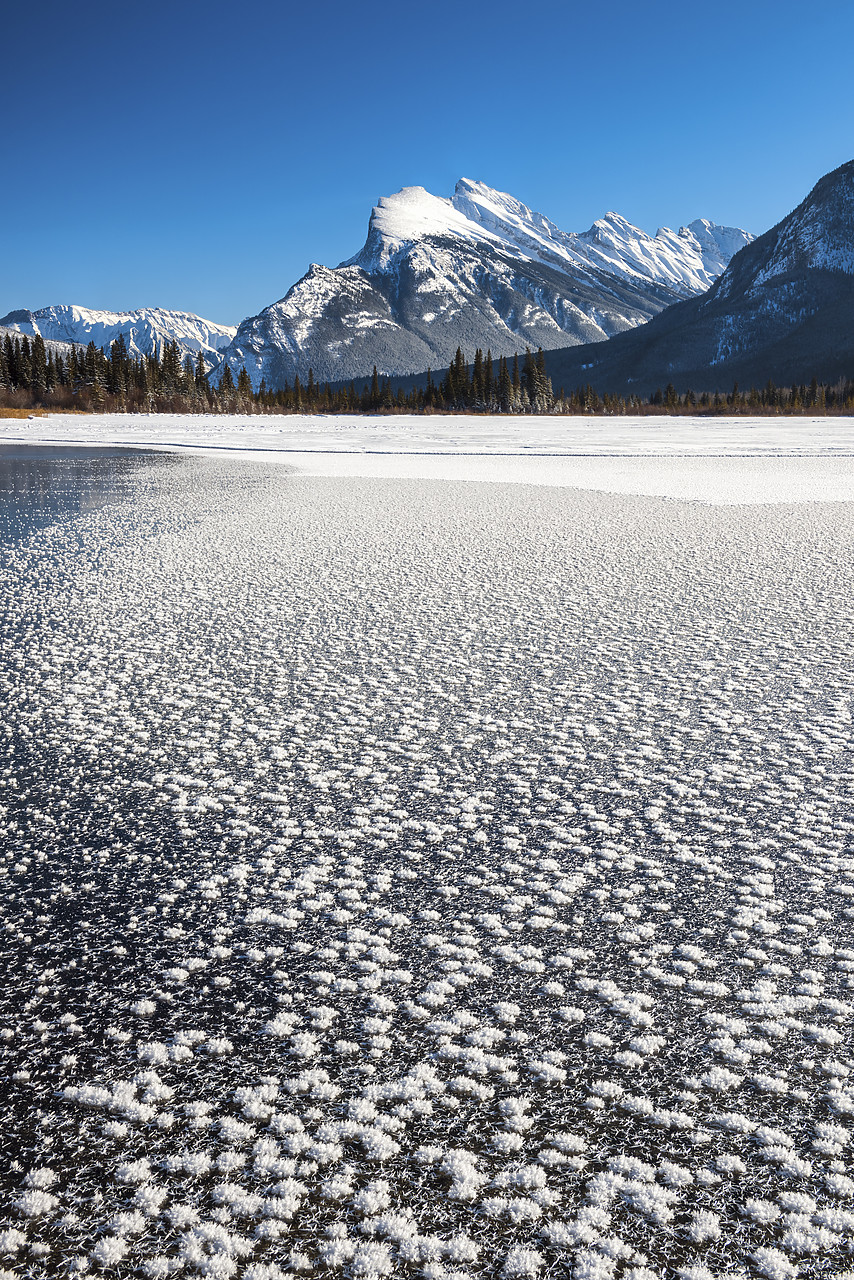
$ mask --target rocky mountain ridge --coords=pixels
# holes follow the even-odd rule
[[[201,350],[209,369],[219,362],[221,352],[234,338],[236,327],[216,324],[190,313],[154,308],[143,308],[126,312],[99,311],[69,304],[60,304],[34,310],[17,310],[0,319],[0,327],[33,337],[38,333],[48,342],[61,342],[86,346],[92,340],[98,348],[106,351],[119,335],[123,334],[130,354],[137,356],[157,353],[161,357],[166,342],[177,341],[181,354],[195,359]]]
[[[589,383],[600,391],[637,391],[644,395],[671,381],[679,391],[729,389],[735,380],[743,384],[809,382],[813,376],[828,383],[854,374],[854,160],[825,175],[792,213],[740,251],[706,294],[677,303],[642,328],[580,350],[568,347],[548,352],[545,362],[556,386]]]

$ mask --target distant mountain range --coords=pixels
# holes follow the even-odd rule
[[[312,371],[319,381],[369,378],[374,364],[384,374],[397,376],[448,363],[459,345],[469,354],[479,347],[497,357],[530,346],[548,349],[599,341],[641,325],[675,302],[705,291],[724,269],[735,252],[753,238],[747,232],[699,219],[676,232],[664,228],[653,238],[614,213],[608,213],[584,233],[567,233],[511,196],[462,178],[450,199],[436,197],[416,186],[380,200],[370,217],[367,241],[359,254],[333,269],[314,264],[283,298],[234,329],[185,313],[152,308],[116,313],[65,305],[10,312],[0,324],[23,334],[108,349],[121,331],[132,354],[161,353],[166,341],[176,340],[183,355],[203,354],[215,379],[227,363],[235,376],[244,365],[256,390],[263,379],[274,388]]]
[[[556,388],[590,383],[597,391],[649,393],[671,381],[678,391],[728,389],[737,380],[743,388],[751,385],[808,383],[812,377],[831,384],[840,378],[854,378],[854,160],[825,175],[792,213],[740,251],[708,292],[668,308],[642,328],[585,348],[548,352],[545,363]]]
[[[374,367],[401,385],[423,381],[424,370],[445,368],[459,345],[470,359],[478,346],[498,356],[542,346],[555,390],[591,383],[596,390],[642,395],[672,382],[678,391],[728,389],[736,379],[743,387],[773,380],[781,384],[854,377],[854,160],[824,176],[794,212],[761,237],[703,220],[650,236],[611,212],[583,233],[567,233],[511,196],[462,178],[450,198],[439,198],[416,186],[380,200],[370,217],[367,240],[360,253],[333,269],[314,264],[283,298],[234,328],[184,313],[152,308],[114,314],[67,305],[12,312],[0,319],[0,333],[40,334],[47,342],[110,345],[121,331],[132,354],[160,353],[172,339],[195,361],[200,351],[214,380],[227,365],[235,375],[245,367],[256,390],[263,379],[273,390],[312,370],[317,381],[365,382]]]
[[[511,196],[462,178],[450,199],[436,197],[416,186],[380,200],[371,215],[366,243],[357,255],[333,269],[314,264],[282,299],[240,324],[232,344],[221,353],[235,375],[244,365],[256,389],[263,378],[273,388],[310,372],[320,381],[363,379],[376,365],[381,373],[397,376],[448,363],[459,345],[471,355],[477,347],[505,356],[527,346],[549,349],[597,341],[641,325],[676,301],[704,292],[752,235],[700,219],[675,232],[663,228],[653,238],[612,212],[583,233],[567,233]]]
[[[92,310],[73,305],[55,305],[34,311],[17,310],[0,319],[0,329],[7,329],[31,336],[38,334],[47,342],[62,342],[86,346],[92,340],[99,349],[107,350],[121,332],[124,336],[129,352],[135,356],[156,353],[161,356],[166,342],[176,340],[183,356],[190,355],[194,360],[200,351],[204,353],[208,369],[219,363],[221,350],[230,344],[236,333],[235,327],[216,324],[189,313],[150,308],[120,313]]]

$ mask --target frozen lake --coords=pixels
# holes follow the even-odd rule
[[[53,415],[25,421],[0,419],[0,440],[170,449],[200,453],[223,452],[283,463],[303,476],[459,480],[565,487],[727,504],[854,500],[854,418],[832,418],[546,417],[310,415]]]
[[[743,489],[737,506],[715,459],[669,460],[671,487],[662,496],[542,483],[325,474],[225,454],[13,455],[1,458],[3,759],[0,775],[5,936],[0,1031],[5,1072],[0,1278],[74,1273],[279,1280],[284,1276],[573,1277],[577,1280],[851,1277],[854,1236],[854,896],[851,636],[854,632],[854,507],[846,497],[845,457],[763,458],[780,485]]]

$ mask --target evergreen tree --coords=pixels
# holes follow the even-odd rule
[[[513,385],[506,358],[501,356],[499,362],[498,393],[499,409],[504,413],[510,413],[513,407],[514,395]]]
[[[180,351],[177,341],[173,339],[165,342],[160,363],[160,384],[164,393],[171,395],[181,390],[181,386],[183,379],[183,368]]]
[[[252,397],[252,390],[250,378],[244,366],[242,366],[238,375],[237,388],[237,397],[242,406],[247,406],[251,403]]]
[[[47,354],[44,341],[40,334],[36,334],[33,339],[31,351],[31,389],[35,399],[40,400],[45,396],[47,389]]]
[[[84,360],[84,374],[86,385],[93,386],[97,378],[97,350],[94,341],[90,341],[86,349]]]
[[[218,394],[228,403],[232,402],[235,391],[235,386],[230,366],[226,363],[223,368],[218,387]]]
[[[32,369],[31,350],[28,338],[25,334],[20,343],[17,365],[17,382],[20,387],[26,390],[30,390]]]
[[[483,354],[481,348],[476,348],[472,372],[471,391],[471,403],[477,408],[483,407],[485,402],[485,382]]]
[[[17,384],[17,362],[15,348],[11,336],[7,333],[3,342],[3,360],[5,371],[6,385],[10,388],[14,388]]]
[[[210,401],[211,391],[207,374],[203,352],[199,350],[196,363],[194,378],[194,388],[196,397],[201,401],[206,403]]]
[[[128,366],[129,362],[127,348],[124,335],[120,332],[115,341],[111,344],[110,353],[110,361],[111,371],[108,385],[112,393],[117,396],[120,400],[124,400],[127,389]]]

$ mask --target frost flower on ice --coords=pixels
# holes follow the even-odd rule
[[[91,1257],[103,1267],[110,1267],[119,1264],[124,1258],[128,1250],[127,1241],[121,1236],[104,1236],[96,1245],[92,1251]]]
[[[696,1244],[701,1244],[717,1240],[721,1234],[721,1223],[718,1215],[708,1210],[702,1210],[693,1214],[686,1233],[691,1241]]]
[[[387,1245],[376,1242],[369,1242],[357,1246],[351,1263],[352,1273],[357,1276],[379,1276],[391,1274],[394,1268],[391,1253]]]
[[[448,1195],[453,1199],[470,1201],[475,1199],[487,1179],[477,1168],[477,1157],[465,1149],[456,1149],[446,1152],[441,1163],[441,1170],[451,1178],[451,1186]]]
[[[23,1216],[33,1218],[51,1213],[58,1203],[58,1197],[42,1190],[32,1189],[23,1193],[14,1203]]]
[[[784,1253],[774,1248],[764,1247],[756,1250],[751,1256],[760,1275],[767,1277],[767,1280],[789,1280],[798,1275],[798,1267],[789,1260]]]
[[[535,1250],[519,1247],[515,1247],[507,1253],[501,1274],[508,1277],[525,1276],[536,1276],[543,1264],[543,1259],[541,1254]]]

